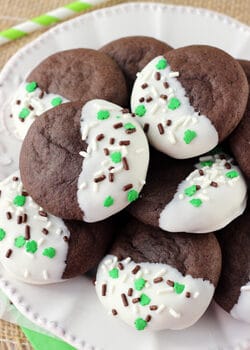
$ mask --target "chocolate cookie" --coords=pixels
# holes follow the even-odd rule
[[[12,117],[17,136],[23,140],[30,126],[37,116],[56,106],[69,101],[86,101],[96,98],[101,98],[124,106],[128,98],[125,78],[122,73],[117,64],[105,54],[94,50],[82,48],[59,52],[49,57],[40,63],[29,75],[26,80],[19,88],[11,102]]]
[[[250,259],[249,255],[250,247],[250,206],[249,204],[245,212],[245,213],[219,233],[218,237],[222,252],[223,260],[221,277],[215,295],[215,299],[222,308],[231,314],[235,318],[250,323]]]
[[[87,224],[83,222],[69,221],[63,221],[61,218],[51,215],[38,205],[34,201],[24,189],[20,177],[19,172],[16,172],[0,183],[0,189],[1,193],[0,200],[0,223],[0,262],[7,271],[15,278],[28,283],[37,284],[46,284],[58,282],[85,273],[96,265],[103,257],[111,241],[114,229],[114,225],[110,220],[103,222],[92,224]]]
[[[83,220],[87,222],[94,222],[102,220],[116,213],[124,208],[130,203],[137,199],[145,181],[149,159],[149,153],[147,140],[140,126],[129,113],[118,106],[103,100],[93,100],[82,106],[78,103],[68,103],[52,109],[37,119],[30,129],[23,143],[20,158],[20,164],[21,176],[25,187],[37,203],[52,214],[67,219]]]
[[[142,70],[154,57],[161,55],[172,49],[170,46],[163,42],[151,37],[139,36],[132,36],[130,37],[124,37],[113,41],[107,44],[100,49],[100,51],[106,53],[113,59],[117,62],[120,68],[123,72],[126,79],[129,91],[131,91],[133,85],[136,78],[136,74]]]
[[[201,233],[212,232],[222,228],[244,211],[246,205],[247,191],[247,187],[239,168],[233,164],[233,160],[224,154],[217,154],[200,157],[199,161],[196,165],[194,159],[186,160],[177,160],[169,158],[158,152],[152,151],[150,159],[150,164],[146,184],[139,200],[128,208],[131,214],[144,223],[158,227],[170,232],[182,232]]]
[[[190,46],[170,51],[161,56],[155,58],[139,73],[134,85],[131,98],[131,107],[145,131],[152,146],[171,157],[183,159],[193,157],[209,151],[226,138],[235,128],[243,116],[245,109],[249,90],[246,77],[242,68],[239,63],[226,53],[216,48],[207,46]]]
[[[219,244],[213,234],[198,236],[180,233],[176,234],[172,233],[166,235],[163,231],[145,225],[134,220],[130,220],[120,233],[109,253],[103,260],[98,267],[96,283],[96,292],[101,302],[110,312],[138,330],[182,329],[193,325],[205,312],[212,298],[219,278],[221,267],[221,254]]]
[[[249,95],[248,102],[244,116],[240,123],[234,132],[230,135],[229,139],[229,143],[232,151],[246,177],[250,180],[250,97]],[[249,84],[250,86],[250,61],[239,60],[239,62],[243,68],[248,79]]]

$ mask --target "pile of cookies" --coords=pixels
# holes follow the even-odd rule
[[[0,183],[1,226],[0,231],[0,262],[12,277],[27,283],[36,284],[56,283],[85,273],[97,266],[95,287],[98,298],[111,315],[124,321],[138,331],[145,330],[182,329],[193,325],[204,313],[214,296],[220,306],[237,319],[250,323],[250,225],[247,192],[250,176],[250,101],[249,97],[250,61],[238,61],[218,48],[197,45],[174,49],[164,43],[150,37],[125,37],[112,42],[98,50],[82,48],[59,52],[47,58],[32,71],[14,94],[11,103],[12,132],[22,141],[19,170]]]

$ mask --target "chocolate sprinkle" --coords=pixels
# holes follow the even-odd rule
[[[154,279],[153,282],[155,283],[159,283],[163,281],[163,278],[162,277],[158,277]]]
[[[18,105],[22,104],[21,103],[21,100],[17,100],[16,103]]]
[[[100,141],[104,138],[104,134],[100,134],[96,136],[96,140],[99,141]]]
[[[190,292],[186,292],[185,296],[188,298],[192,297],[191,296],[191,293]]]
[[[210,186],[214,187],[218,187],[218,183],[213,181],[210,183]]]
[[[150,95],[146,100],[147,103],[151,102],[153,99]]]
[[[151,311],[154,311],[158,309],[158,306],[156,305],[152,305],[149,307]]]
[[[164,100],[167,100],[167,95],[163,94],[161,94],[160,97],[161,98]]]
[[[121,140],[119,143],[119,145],[125,145],[126,146],[130,145],[130,141],[128,140]]]
[[[135,128],[133,129],[127,129],[126,132],[127,134],[131,134],[137,131],[136,130]]]
[[[29,105],[28,107],[32,112],[34,109],[35,108],[31,105]]]
[[[24,191],[22,191],[22,195],[26,197],[28,196],[28,192]]]
[[[139,103],[140,101],[141,103],[145,101],[145,99],[146,98],[142,97],[139,99]]]
[[[15,176],[11,179],[14,181],[18,181],[19,179],[19,178]]]
[[[155,80],[159,81],[161,78],[161,74],[158,72],[156,72],[155,75]]]
[[[117,129],[123,127],[123,123],[119,122],[121,123],[117,123],[113,125],[113,128]]]
[[[172,124],[172,121],[168,119],[166,122],[166,125],[169,126]]]
[[[174,282],[170,280],[166,280],[168,281],[166,282],[169,286],[174,287]]]
[[[130,288],[128,289],[128,293],[127,293],[130,298],[133,294],[133,290],[134,289]]]
[[[144,132],[147,133],[149,129],[149,124],[147,123],[145,123],[143,129]]]
[[[196,189],[197,191],[201,189],[201,186],[200,185],[196,185]]]
[[[48,235],[49,231],[45,228],[43,228],[42,231],[43,234]]]
[[[147,315],[145,319],[146,322],[150,322],[151,318],[152,319],[151,315]]]
[[[12,219],[12,214],[10,212],[6,212],[6,216],[8,220]]]
[[[160,123],[157,125],[160,135],[164,134],[164,129],[162,124]]]
[[[226,162],[224,166],[225,166],[226,169],[231,169],[231,167],[230,163]]]
[[[146,83],[142,84],[141,87],[142,89],[146,89],[148,86],[148,84]]]
[[[111,137],[113,138],[110,138],[109,142],[112,146],[115,142],[115,138]]]
[[[122,159],[123,167],[125,170],[129,170],[129,167],[128,162],[126,157],[123,157]]]
[[[102,286],[102,296],[106,296],[107,286],[108,285],[104,284]]]
[[[67,236],[63,236],[63,240],[66,242],[69,242],[69,238]]]
[[[122,301],[124,306],[127,307],[128,305],[128,301],[126,296],[123,292],[121,295]]]
[[[124,114],[129,113],[129,109],[125,108],[120,111]]]
[[[113,173],[109,173],[109,182],[113,182],[114,180],[114,174]]]
[[[41,100],[44,96],[44,91],[41,91],[39,95],[39,97]]]
[[[133,302],[134,304],[139,302],[140,300],[140,298],[133,298],[132,300],[132,304]]]
[[[200,168],[199,173],[202,177],[204,175],[204,171],[201,169]]]
[[[108,156],[109,154],[109,150],[106,148],[103,149],[105,155]]]
[[[27,225],[25,227],[25,239],[28,240],[30,239],[30,227],[31,226]]]
[[[130,272],[133,274],[135,274],[141,269],[140,265],[136,265],[132,271]]]
[[[27,222],[28,217],[26,213],[24,213],[23,216],[22,222],[25,223]]]
[[[22,224],[22,218],[23,220],[22,216],[19,215],[17,218],[17,224]]]
[[[115,317],[118,313],[116,309],[112,309],[112,313]]]
[[[128,184],[124,186],[123,187],[123,191],[126,191],[134,187],[133,186],[132,184]]]
[[[169,84],[167,82],[163,82],[163,84],[164,88],[168,89],[169,88]]]
[[[124,265],[120,262],[118,263],[118,267],[121,271],[122,270],[124,269]]]
[[[94,179],[94,182],[97,183],[101,182],[106,179],[106,177],[104,174]]]
[[[7,257],[5,258],[10,258],[10,256],[11,256],[13,251],[11,249],[7,249],[9,250],[7,251],[5,256]]]

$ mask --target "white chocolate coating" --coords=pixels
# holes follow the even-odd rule
[[[118,317],[135,329],[135,320],[140,319],[145,320],[148,315],[152,318],[147,323],[144,329],[150,331],[168,329],[178,330],[186,328],[194,324],[203,314],[209,305],[215,290],[214,286],[210,281],[199,278],[194,278],[190,275],[183,276],[178,270],[166,264],[142,263],[135,263],[128,258],[121,261],[123,269],[120,269],[116,257],[112,255],[107,255],[100,264],[98,268],[96,282],[96,291],[99,298],[104,307],[116,317]],[[146,282],[144,287],[140,290],[136,290],[134,282],[139,279],[144,279]],[[108,272],[115,268],[118,272],[118,278],[112,278]],[[128,306],[125,306],[122,299],[122,294],[125,294]],[[182,287],[178,294],[175,288],[176,284]],[[135,274],[132,272],[136,266],[141,267]],[[174,286],[168,285],[167,281],[173,282]],[[157,277],[163,280],[159,282],[155,282]],[[132,295],[128,296],[130,287],[132,290]],[[142,305],[142,300],[147,302]],[[118,314],[114,315],[114,309]],[[146,298],[141,296],[146,294]],[[138,297],[139,301],[135,302]],[[104,294],[103,289],[106,289]]]
[[[138,195],[144,185],[149,161],[149,152],[147,140],[140,126],[130,114],[121,112],[122,108],[109,102],[102,100],[92,100],[83,106],[81,120],[81,128],[82,138],[88,145],[87,152],[80,152],[84,159],[81,173],[78,182],[78,190],[77,195],[79,206],[82,210],[84,214],[83,220],[87,222],[94,222],[102,220],[118,212],[123,209],[131,202],[127,197],[134,194]],[[106,120],[99,120],[97,117],[98,111],[106,111],[110,115]],[[120,161],[115,162],[110,158],[114,152],[120,157]],[[127,124],[132,124],[134,129],[132,133],[125,128]],[[108,206],[103,205],[108,197],[113,203]],[[124,164],[124,159],[127,161],[128,170]],[[125,185],[129,185],[130,189],[124,190]],[[109,141],[112,137],[114,139],[113,143]],[[125,141],[126,145],[120,145]],[[100,136],[100,140],[96,139]]]
[[[66,261],[68,250],[68,241],[70,234],[62,219],[56,217],[46,213],[34,202],[30,196],[25,196],[25,204],[21,206],[14,205],[13,201],[16,196],[22,196],[23,188],[19,171],[18,171],[0,183],[1,196],[0,197],[0,228],[5,231],[5,236],[0,239],[0,262],[7,271],[15,278],[24,282],[35,284],[47,284],[62,281],[62,276],[66,266]],[[37,250],[33,253],[27,251],[28,243],[35,241],[37,245]],[[54,248],[54,256],[43,255],[47,248]],[[14,243],[18,237],[21,237],[21,246],[17,247]],[[27,237],[27,225],[29,228],[29,237]],[[46,235],[42,232],[45,228],[47,230]],[[21,217],[21,223],[17,222]],[[8,257],[8,251],[11,256]]]
[[[131,104],[132,112],[136,113],[136,108],[140,105],[144,105],[146,109],[146,113],[142,116],[136,116],[141,125],[150,124],[147,134],[150,144],[160,151],[174,158],[181,159],[190,158],[207,152],[215,147],[218,143],[218,133],[207,116],[198,114],[191,105],[184,89],[178,80],[179,72],[171,72],[171,68],[168,64],[165,69],[157,69],[156,64],[165,57],[158,56],[145,66],[143,70],[138,74],[133,89],[131,99]],[[188,144],[184,141],[184,133],[188,130],[196,133],[196,137]],[[172,98],[176,98],[180,101],[180,106],[173,110],[168,107],[168,103]],[[160,74],[160,79],[156,80],[156,74]],[[159,123],[162,127],[162,132],[159,131]],[[164,83],[168,83],[168,87],[164,87]]]
[[[171,232],[205,233],[215,231],[224,227],[237,217],[242,214],[246,207],[247,193],[247,186],[240,170],[237,166],[233,165],[229,159],[220,159],[218,155],[215,156],[201,157],[200,160],[213,162],[212,166],[202,166],[198,163],[197,168],[183,181],[179,185],[173,199],[166,205],[159,218],[159,226],[164,230]],[[192,186],[199,186],[200,188],[191,196],[185,195],[185,189]],[[190,201],[194,199],[199,199],[203,203],[198,207],[193,206]],[[237,176],[233,178],[228,178],[226,174],[236,171]],[[204,174],[200,175],[199,171],[201,168]],[[230,166],[229,170],[226,166]]]
[[[250,280],[246,285],[241,287],[241,290],[240,295],[238,301],[231,310],[230,313],[233,317],[237,319],[245,322],[250,323]]]
[[[55,98],[59,97],[62,101],[62,103],[68,102],[67,99],[57,94],[43,92],[38,86],[34,91],[30,92],[26,91],[27,82],[23,82],[20,86],[16,92],[10,104],[11,108],[11,112],[15,128],[14,132],[17,137],[22,140],[24,139],[30,127],[35,120],[37,116],[39,116],[48,110],[54,107],[51,102]],[[24,109],[29,109],[29,115],[24,119],[20,118],[20,112]]]

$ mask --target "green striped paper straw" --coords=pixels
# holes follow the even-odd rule
[[[16,40],[28,35],[30,33],[41,29],[58,23],[61,21],[71,17],[72,16],[77,13],[80,13],[87,10],[92,8],[94,4],[95,5],[101,2],[101,0],[91,0],[87,2],[81,0],[72,2],[64,6],[51,11],[32,19],[12,27],[6,30],[0,32],[0,45]]]

